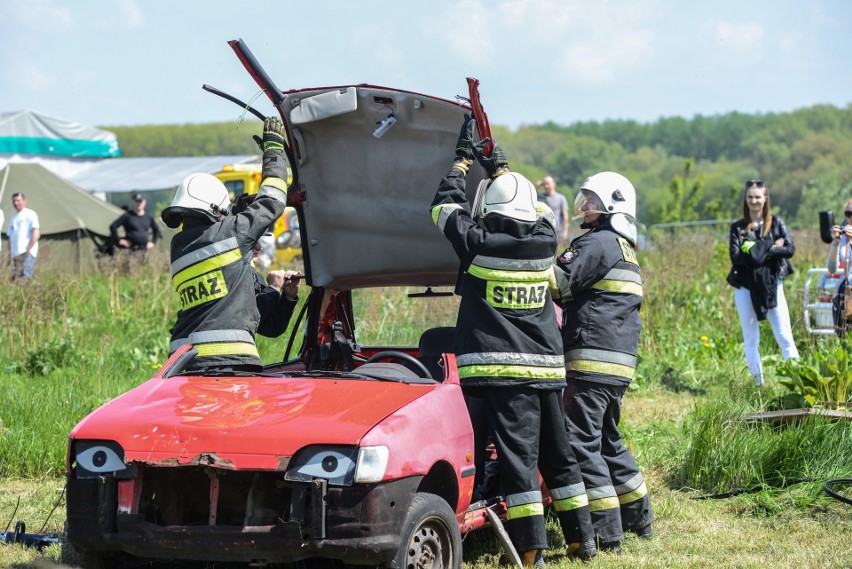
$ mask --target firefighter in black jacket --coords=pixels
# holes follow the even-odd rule
[[[216,371],[259,371],[263,366],[254,342],[259,320],[251,265],[254,244],[285,210],[288,172],[284,149],[284,127],[278,119],[270,118],[264,122],[263,138],[260,142],[263,152],[262,180],[257,199],[238,215],[229,215],[230,201],[226,188],[218,179],[208,174],[194,174],[186,178],[179,187],[171,204],[162,213],[163,222],[173,229],[183,224],[183,229],[173,237],[171,244],[171,275],[173,287],[180,297],[181,304],[171,336],[170,353],[185,344],[192,344],[199,353],[184,368],[191,372]]]
[[[505,157],[497,144],[488,158],[482,154],[488,139],[472,144],[474,121],[469,116],[462,127],[452,168],[442,180],[432,205],[432,219],[456,251],[464,271],[460,285],[461,302],[458,315],[455,350],[461,382],[466,395],[483,398],[487,406],[488,419],[499,456],[500,478],[508,508],[506,528],[525,565],[532,565],[538,552],[547,546],[542,500],[538,474],[540,468],[560,520],[570,556],[588,559],[596,554],[587,498],[579,470],[567,439],[560,393],[564,385],[561,340],[547,283],[552,276],[557,240],[549,209],[538,211],[535,187],[521,175],[509,172]],[[473,213],[465,197],[465,177],[475,155],[491,179],[476,199]],[[477,450],[485,441],[476,440]]]
[[[635,189],[625,177],[613,172],[602,172],[586,179],[575,201],[575,218],[583,217],[581,228],[590,230],[573,240],[567,249],[557,260],[553,296],[561,300],[563,309],[563,335],[567,384],[564,396],[571,445],[582,471],[593,522],[601,550],[619,552],[624,530],[630,530],[642,537],[651,537],[652,512],[645,482],[631,454],[623,444],[618,429],[622,398],[634,375],[641,323],[640,312],[643,292],[639,267],[634,248],[637,240],[635,221]]]

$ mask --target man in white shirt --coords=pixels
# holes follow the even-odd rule
[[[32,276],[38,249],[38,241],[40,237],[39,222],[37,214],[32,210],[26,207],[26,196],[22,193],[13,193],[12,202],[17,212],[10,220],[7,235],[9,239],[9,247],[12,266],[12,280],[21,278],[27,279]]]

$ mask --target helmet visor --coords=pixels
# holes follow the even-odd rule
[[[574,213],[573,220],[577,220],[583,218],[587,215],[592,214],[608,214],[609,212],[605,211],[604,206],[600,198],[593,192],[585,189],[581,189],[576,196],[573,209]]]

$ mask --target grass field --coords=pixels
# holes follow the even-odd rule
[[[827,497],[820,488],[827,478],[852,478],[852,429],[849,422],[810,421],[792,428],[753,427],[739,420],[743,414],[771,408],[787,390],[776,379],[777,349],[767,324],[762,330],[762,352],[769,382],[761,391],[750,386],[731,289],[723,280],[728,268],[726,238],[695,234],[657,238],[653,248],[640,253],[646,293],[638,375],[623,403],[623,433],[648,481],[656,516],[654,540],[626,540],[622,556],[600,555],[589,567],[852,567],[848,544],[852,529],[852,507]],[[3,282],[0,312],[0,527],[21,518],[30,532],[59,532],[64,520],[64,506],[58,504],[64,482],[65,445],[70,428],[92,409],[150,377],[166,357],[167,333],[176,310],[164,258],[153,258],[149,265],[122,275],[108,270],[86,277],[51,274],[48,266],[25,288]],[[797,235],[796,273],[785,283],[795,336],[803,361],[815,354],[831,354],[841,343],[833,338],[817,339],[806,334],[802,321],[801,296],[806,268],[822,265],[826,251],[815,235]],[[58,546],[42,552],[0,544],[0,567],[56,567],[59,561]],[[495,567],[499,548],[488,533],[470,536],[465,544],[465,568]],[[283,354],[283,341],[264,339],[258,345],[266,362]],[[567,567],[558,551],[560,534],[552,527],[553,548],[544,556],[550,567]],[[377,314],[386,314],[381,297],[366,305]]]

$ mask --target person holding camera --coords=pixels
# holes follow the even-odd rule
[[[795,252],[794,243],[781,216],[772,216],[767,185],[761,180],[750,180],[745,183],[745,192],[743,204],[743,218],[733,223],[730,229],[729,250],[732,266],[726,281],[735,288],[734,299],[739,315],[747,364],[756,386],[762,386],[764,382],[762,366],[759,351],[759,321],[769,320],[777,343],[781,349],[783,360],[800,357],[793,339],[789,314],[782,283],[783,279],[794,271],[789,260]]]
[[[848,268],[849,250],[852,245],[852,221],[852,198],[844,204],[844,222],[839,225],[832,225],[831,230],[832,239],[826,263],[829,274],[834,274],[843,272],[844,278],[838,282],[836,294],[834,295],[832,311],[836,334],[844,339],[848,330],[852,325],[852,320],[847,319],[846,312],[845,287],[849,286],[848,277]]]

